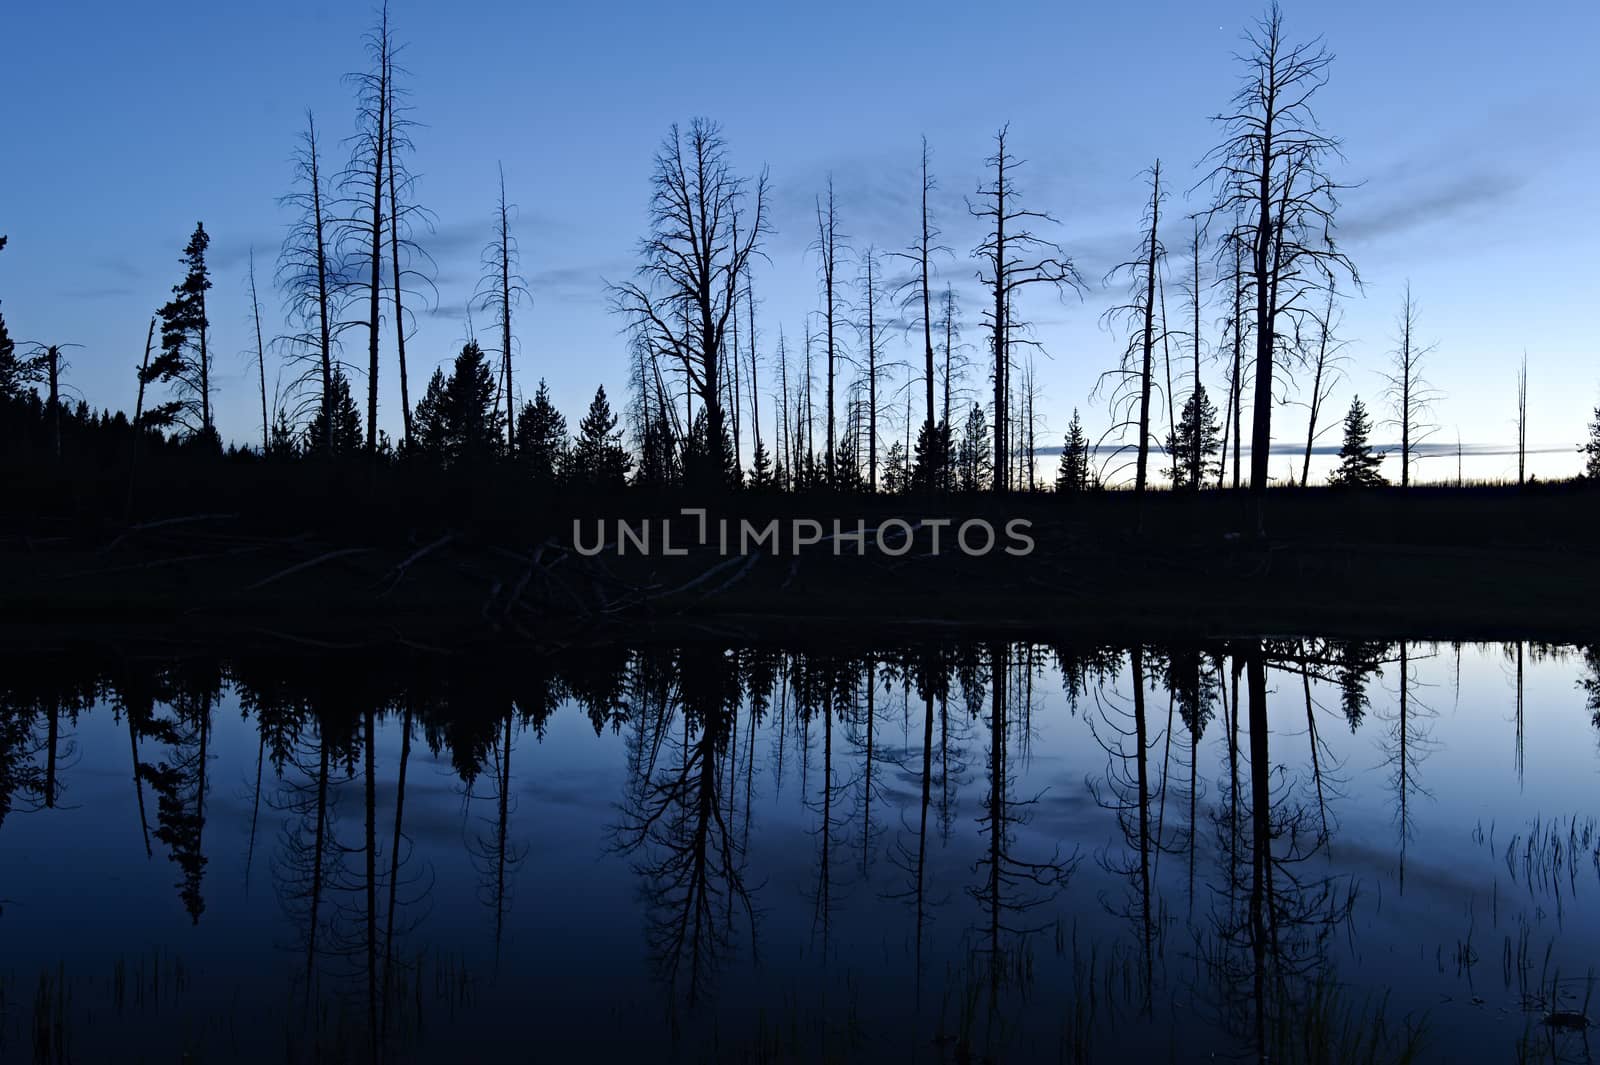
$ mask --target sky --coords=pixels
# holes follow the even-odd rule
[[[997,128],[1008,122],[1025,203],[1060,220],[1049,231],[1091,283],[1083,298],[1040,295],[1018,309],[1037,329],[1040,439],[1056,444],[1076,407],[1094,437],[1111,423],[1105,398],[1090,394],[1124,343],[1100,318],[1127,290],[1103,275],[1134,254],[1146,187],[1140,173],[1159,157],[1169,181],[1169,313],[1184,316],[1186,216],[1208,204],[1202,161],[1239,77],[1240,34],[1263,12],[1257,1],[1083,5],[1019,2],[995,14],[952,3],[439,4],[394,0],[390,14],[414,108],[416,197],[436,218],[423,243],[436,263],[435,283],[408,347],[413,397],[464,341],[503,166],[530,299],[517,309],[519,394],[542,376],[574,425],[600,383],[617,401],[626,393],[625,323],[610,311],[606,285],[630,276],[647,222],[652,157],[670,126],[702,115],[720,122],[736,170],[771,173],[773,230],[754,276],[762,356],[772,354],[780,327],[794,349],[819,301],[814,199],[831,175],[851,249],[904,250],[917,235],[917,152],[926,135],[938,184],[933,206],[951,253],[936,268],[965,298],[974,387],[982,387],[975,225],[967,213]],[[1283,7],[1290,39],[1323,36],[1336,57],[1316,108],[1326,130],[1343,139],[1341,233],[1366,285],[1343,308],[1348,370],[1329,403],[1321,444],[1336,450],[1339,418],[1357,393],[1378,413],[1404,284],[1418,302],[1442,456],[1425,461],[1423,477],[1454,477],[1459,437],[1468,478],[1514,475],[1516,364],[1528,352],[1531,470],[1569,476],[1600,393],[1593,249],[1600,245],[1595,196],[1600,6],[1568,0],[1532,7],[1470,3],[1290,2]],[[336,164],[345,161],[356,109],[345,73],[363,69],[371,3],[162,4],[159,17],[130,4],[62,2],[0,5],[0,144],[1,309],[16,340],[70,344],[68,384],[94,407],[132,408],[147,321],[181,278],[180,252],[198,219],[212,236],[209,304],[219,429],[228,441],[259,441],[260,423],[246,270],[253,250],[268,336],[289,331],[271,277],[292,212],[280,204],[308,107]],[[1305,389],[1274,415],[1274,446],[1305,446]],[[385,335],[379,422],[397,437],[400,419],[392,340]],[[1221,334],[1221,293],[1202,308],[1207,357]],[[345,352],[364,395],[365,342],[354,334]],[[1219,359],[1202,371],[1219,406],[1227,388]],[[888,358],[915,361],[918,349],[896,329]],[[903,412],[883,431],[887,442],[903,433]],[[1292,459],[1274,454],[1271,473],[1282,477]]]

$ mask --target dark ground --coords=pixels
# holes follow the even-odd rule
[[[1458,489],[1275,489],[1266,500],[1267,539],[1257,539],[1254,503],[1235,492],[1151,496],[1141,509],[1131,493],[920,498],[742,494],[714,499],[642,494],[584,498],[542,492],[509,476],[471,478],[415,468],[171,462],[146,472],[130,512],[125,472],[109,469],[68,478],[11,469],[0,524],[0,620],[12,645],[107,639],[258,639],[340,645],[405,642],[449,647],[498,639],[603,640],[693,629],[791,637],[801,630],[916,630],[935,627],[1203,636],[1297,632],[1395,637],[1592,639],[1600,628],[1600,491],[1583,484]],[[828,541],[793,554],[719,555],[715,541],[682,557],[573,553],[572,514],[608,521],[674,516],[682,506],[704,506],[715,520],[808,518],[853,529],[857,521],[985,518],[999,530],[1011,519],[1028,519],[1036,549],[1027,557],[963,555],[946,528],[942,553],[931,556],[926,529],[906,557],[833,555]],[[677,517],[673,542],[693,538],[695,519]]]

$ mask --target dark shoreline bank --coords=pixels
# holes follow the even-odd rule
[[[1268,497],[1268,538],[1262,541],[1238,532],[1253,513],[1243,493],[1155,494],[1141,508],[1129,493],[953,498],[740,495],[702,502],[712,522],[815,520],[828,534],[835,519],[848,531],[892,518],[989,521],[1001,534],[995,551],[976,557],[960,552],[946,528],[940,554],[930,554],[924,526],[911,553],[898,557],[829,544],[722,555],[715,534],[683,556],[615,554],[615,522],[672,519],[680,532],[697,522],[677,515],[686,500],[634,496],[584,500],[435,499],[403,520],[398,508],[369,506],[279,509],[235,497],[200,512],[124,525],[83,514],[9,521],[0,542],[0,624],[14,648],[66,642],[199,643],[222,638],[288,646],[414,646],[450,649],[503,642],[566,643],[692,638],[696,631],[750,641],[871,638],[963,631],[1038,634],[1054,639],[1115,634],[1205,639],[1290,633],[1455,639],[1526,638],[1584,642],[1600,631],[1600,494],[1578,485],[1343,493],[1320,489],[1276,491]],[[593,558],[573,550],[571,513],[613,529],[611,547]],[[1026,520],[1034,551],[1023,558],[1004,554],[1006,521]]]

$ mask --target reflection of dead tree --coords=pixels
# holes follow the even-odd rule
[[[928,825],[932,796],[934,761],[935,706],[936,698],[948,705],[948,678],[942,654],[928,654],[910,665],[906,675],[913,677],[923,702],[922,747],[919,778],[920,792],[917,827],[917,843],[914,851],[897,838],[892,860],[907,873],[910,883],[897,897],[910,901],[915,913],[914,956],[917,993],[920,1002],[922,970],[922,954],[929,902],[927,888]]]
[[[485,829],[468,841],[467,848],[478,875],[478,900],[493,913],[496,960],[498,964],[504,933],[504,925],[513,893],[516,872],[529,853],[526,844],[513,843],[510,838],[510,818],[517,808],[511,791],[512,715],[506,712],[491,753],[490,773],[486,774],[492,789],[491,799],[493,816],[480,819]],[[469,794],[468,801],[478,796]]]
[[[1404,892],[1406,848],[1413,833],[1411,801],[1412,795],[1427,795],[1418,782],[1418,773],[1422,761],[1434,746],[1426,721],[1433,716],[1433,711],[1417,698],[1411,672],[1409,643],[1403,640],[1399,644],[1399,665],[1400,677],[1397,707],[1385,748],[1385,764],[1391,768],[1391,783],[1396,793],[1396,816],[1400,834],[1399,889]]]
[[[1045,861],[1026,861],[1011,853],[1018,827],[1026,823],[1029,809],[1038,799],[1017,800],[1010,795],[1014,782],[1009,765],[1010,736],[1008,675],[1012,650],[1007,644],[993,643],[989,647],[990,685],[989,789],[982,803],[981,834],[987,837],[987,850],[974,864],[974,871],[981,873],[981,881],[967,890],[985,912],[991,1008],[996,1007],[1005,958],[1001,942],[1002,934],[1015,939],[1020,950],[1028,937],[1045,926],[1028,922],[1026,915],[1048,903],[1066,885],[1078,861],[1076,853],[1064,859],[1059,848]]]
[[[314,737],[300,739],[285,761],[291,772],[278,797],[273,800],[274,807],[289,814],[281,834],[280,854],[274,857],[273,870],[281,906],[289,918],[305,955],[304,978],[304,1000],[308,1007],[314,990],[319,941],[328,919],[324,908],[331,884],[343,882],[344,847],[338,843],[334,829],[336,822],[337,784],[332,778],[332,743],[324,725],[312,722],[307,729]]]
[[[1089,787],[1100,805],[1115,812],[1130,855],[1116,861],[1106,852],[1098,858],[1104,870],[1129,879],[1135,898],[1118,908],[1101,898],[1110,911],[1129,920],[1135,926],[1140,946],[1144,1007],[1148,1011],[1153,1001],[1154,959],[1160,948],[1161,920],[1153,882],[1154,857],[1167,845],[1150,815],[1154,795],[1149,772],[1149,753],[1160,739],[1150,735],[1146,703],[1145,648],[1136,645],[1129,654],[1132,690],[1131,704],[1124,705],[1120,698],[1096,688],[1099,716],[1087,718],[1092,734],[1109,755],[1104,792],[1091,783]],[[1125,752],[1122,744],[1132,740],[1132,753]]]
[[[638,855],[635,865],[648,908],[646,940],[652,959],[672,996],[685,976],[691,1005],[734,945],[732,911],[743,910],[754,950],[757,914],[744,879],[744,850],[739,832],[729,819],[722,792],[725,761],[730,755],[733,721],[741,700],[736,664],[719,649],[692,648],[680,653],[679,678],[683,716],[681,731],[674,727],[670,705],[645,708],[649,717],[629,739],[629,785],[621,821],[614,829],[613,848]]]
[[[1355,900],[1351,889],[1339,878],[1301,874],[1299,867],[1324,850],[1328,840],[1317,819],[1293,801],[1294,789],[1282,766],[1273,767],[1269,742],[1266,672],[1269,657],[1293,659],[1293,645],[1283,653],[1256,645],[1243,649],[1248,698],[1248,821],[1220,809],[1215,822],[1221,835],[1219,851],[1230,856],[1230,868],[1212,916],[1213,941],[1203,953],[1226,1028],[1250,1039],[1257,1059],[1264,1061],[1276,1056],[1277,1044],[1297,1037],[1294,1018],[1303,1014],[1303,1000],[1326,969],[1326,943],[1333,930],[1348,920]]]

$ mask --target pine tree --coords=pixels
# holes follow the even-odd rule
[[[353,454],[363,447],[362,427],[359,411],[353,398],[348,379],[341,367],[336,366],[333,372],[330,394],[333,417],[332,432],[332,445],[334,454]],[[305,432],[304,449],[309,453],[328,439],[328,405],[320,404]]]
[[[413,433],[407,448],[408,452],[441,464],[445,458],[447,429],[445,413],[446,395],[446,378],[441,368],[436,368],[421,399],[416,406],[412,421]]]
[[[533,400],[524,403],[518,419],[516,453],[517,460],[529,473],[536,484],[545,489],[555,485],[566,463],[569,445],[566,419],[551,402],[546,382],[541,378]]]
[[[1221,447],[1221,433],[1216,421],[1217,412],[1203,385],[1198,385],[1183,407],[1175,433],[1168,431],[1167,450],[1173,466],[1169,471],[1175,489],[1197,490],[1210,478],[1214,478],[1218,472]],[[1197,465],[1200,471],[1198,482],[1192,478]]]
[[[1584,476],[1591,480],[1600,480],[1600,407],[1596,407],[1594,414],[1594,419],[1590,427],[1590,436],[1588,442],[1579,450],[1587,456]]]
[[[179,395],[179,407],[164,410],[169,420],[179,414],[186,416],[191,435],[220,448],[220,440],[213,426],[210,398],[208,335],[209,322],[206,315],[205,294],[212,286],[205,257],[210,237],[198,222],[180,260],[187,266],[184,280],[173,288],[174,298],[161,308],[161,353],[141,373],[145,384],[157,381],[174,383]]]
[[[569,479],[574,485],[594,490],[610,491],[623,487],[633,464],[632,457],[621,444],[622,434],[617,428],[619,419],[612,411],[603,386],[600,386],[584,418],[580,421],[577,436],[569,460]]]
[[[773,466],[763,441],[758,439],[756,443],[749,480],[749,487],[756,490],[764,490],[772,487],[775,483]]]
[[[1087,437],[1083,429],[1079,413],[1075,407],[1065,440],[1055,485],[1056,492],[1067,493],[1087,491],[1089,483],[1089,457]]]
[[[907,465],[904,445],[898,440],[894,440],[891,444],[886,454],[884,472],[882,483],[883,489],[887,494],[901,494],[909,490],[911,483],[911,476]]]
[[[1378,470],[1384,454],[1373,452],[1368,442],[1371,426],[1367,412],[1360,398],[1355,397],[1345,419],[1344,439],[1339,453],[1340,463],[1330,478],[1330,483],[1337,486],[1364,487],[1383,485],[1387,483]]]
[[[498,408],[493,374],[486,356],[475,341],[469,341],[463,347],[448,378],[437,368],[414,414],[412,422],[415,447],[420,454],[448,466],[482,463],[499,456],[503,442],[504,412]]]
[[[950,429],[948,422],[940,422],[936,425],[927,422],[920,428],[914,448],[914,455],[909,484],[911,490],[922,492],[936,492],[948,490],[951,484],[955,464]]]
[[[964,492],[974,492],[986,489],[990,483],[993,466],[989,443],[990,435],[984,411],[980,405],[974,404],[969,413],[957,455],[958,479],[957,487]]]
[[[0,314],[0,400],[12,398],[20,394],[23,382],[23,369],[15,353],[15,344],[9,334],[3,314]],[[0,249],[3,249],[6,238],[0,235]]]

